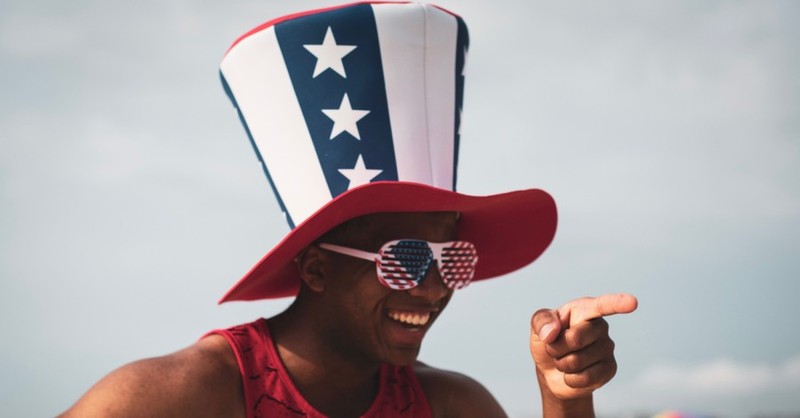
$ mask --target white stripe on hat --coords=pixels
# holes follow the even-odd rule
[[[242,40],[225,56],[221,64],[221,70],[246,121],[252,137],[286,208],[295,224],[300,223],[329,201],[332,197],[320,165],[277,40],[274,27],[269,27]]]
[[[454,143],[454,129],[457,22],[455,17],[431,6],[419,4],[413,14],[408,11],[410,4],[372,4],[376,21],[386,88],[399,180],[419,182],[451,190],[453,185]],[[441,138],[429,142],[429,136]],[[425,54],[419,45],[426,45]],[[419,151],[431,148],[429,153]]]
[[[456,76],[461,73],[456,68],[456,58],[458,25],[455,17],[429,5],[426,9],[426,36],[428,40],[425,50],[427,106],[428,114],[428,138],[447,138],[443,140],[432,140],[430,146],[430,157],[433,162],[432,168],[433,186],[452,190],[453,186],[455,134],[454,130],[455,120]]]

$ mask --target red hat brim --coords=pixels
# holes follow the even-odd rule
[[[219,303],[295,296],[299,290],[300,278],[293,260],[305,248],[326,232],[346,221],[368,214],[392,212],[423,212],[460,211],[457,238],[474,243],[480,255],[473,282],[506,274],[528,265],[541,255],[553,240],[557,223],[556,205],[552,197],[543,190],[531,189],[486,196],[472,196],[417,183],[392,181],[369,183],[343,193],[332,200],[295,228],[275,247],[269,252],[234,286],[222,297]]]

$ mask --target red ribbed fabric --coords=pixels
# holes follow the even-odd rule
[[[248,418],[269,417],[297,417],[324,418],[325,415],[316,410],[303,398],[295,387],[279,358],[269,332],[266,320],[260,319],[256,321],[224,330],[216,330],[209,333],[222,335],[228,340],[235,352],[241,373]],[[430,408],[420,385],[411,368],[383,364],[380,371],[379,392],[368,411],[363,416],[364,418],[431,417]]]

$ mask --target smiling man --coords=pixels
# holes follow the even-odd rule
[[[479,197],[454,192],[468,35],[462,18],[437,7],[411,3],[362,3],[290,15],[263,24],[238,39],[226,54],[221,67],[222,80],[293,230],[226,294],[220,302],[296,297],[289,309],[274,317],[211,332],[187,349],[163,357],[139,361],[116,370],[93,387],[65,416],[414,417],[498,417],[506,415],[493,397],[480,383],[466,376],[426,365],[416,359],[425,336],[457,291],[471,283],[498,277],[530,264],[543,253],[555,236],[556,210],[552,197],[537,188]],[[574,300],[555,310],[541,309],[532,316],[530,347],[540,387],[545,417],[593,417],[592,392],[615,376],[616,363],[604,316],[634,311],[637,300],[627,294]]]

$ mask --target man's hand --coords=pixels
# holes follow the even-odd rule
[[[596,297],[586,297],[569,302],[556,310],[546,309],[539,310],[532,316],[531,323],[530,351],[537,367],[537,375],[543,394],[543,401],[547,410],[547,403],[573,401],[589,397],[589,407],[591,407],[591,393],[606,383],[616,374],[617,366],[613,352],[615,346],[608,333],[608,325],[603,316],[633,312],[639,303],[634,296],[626,294],[613,294]]]

